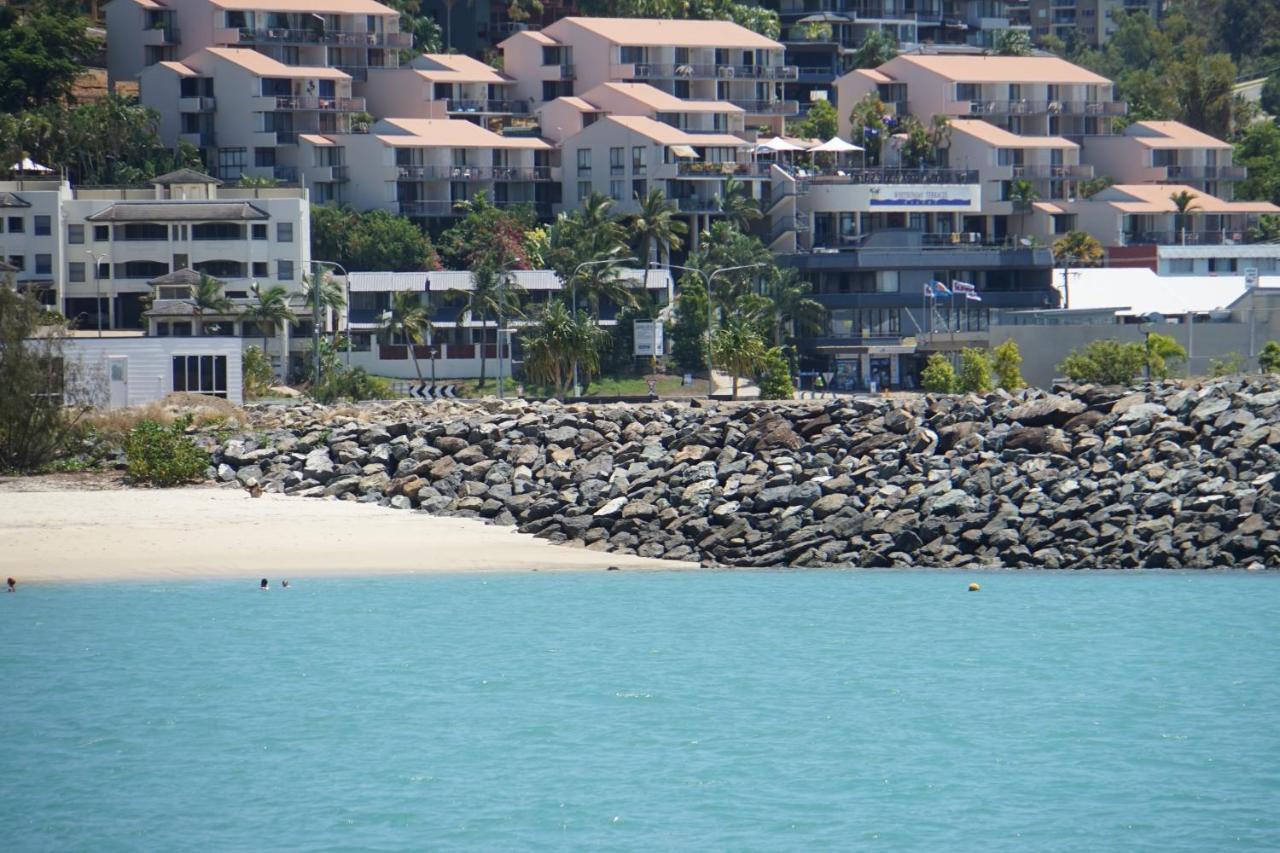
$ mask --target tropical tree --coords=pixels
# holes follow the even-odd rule
[[[1115,184],[1114,179],[1109,176],[1099,176],[1078,182],[1078,190],[1080,197],[1087,199]]]
[[[679,218],[677,205],[667,200],[661,189],[652,187],[644,197],[636,196],[640,209],[630,220],[628,229],[632,236],[633,244],[642,263],[646,265],[660,259],[664,265],[668,263],[670,252],[679,250],[683,244],[682,237],[688,230],[687,224]]]
[[[757,328],[743,317],[736,316],[728,318],[711,339],[712,362],[718,364],[732,375],[732,397],[735,401],[738,397],[740,377],[754,375],[767,359],[767,349]]]
[[[1124,385],[1130,383],[1145,364],[1143,345],[1135,343],[1121,343],[1113,339],[1092,341],[1080,348],[1071,352],[1057,367],[1058,371],[1075,381],[1111,385]]]
[[[852,107],[849,115],[851,142],[864,147],[867,165],[876,165],[880,163],[882,146],[889,130],[887,108],[876,93],[868,93]]]
[[[565,397],[573,380],[575,363],[584,385],[589,383],[592,376],[598,374],[600,367],[600,351],[609,341],[609,334],[601,329],[592,318],[582,311],[572,315],[561,299],[553,299],[543,309],[536,324],[522,329],[521,336],[525,356],[524,371],[530,380],[553,386],[556,396]]]
[[[1187,359],[1187,352],[1173,337],[1153,332],[1146,335],[1142,348],[1144,359],[1149,375],[1157,379],[1167,379],[1172,369]]]
[[[692,373],[704,367],[706,363],[706,351],[709,305],[706,290],[700,278],[686,273],[681,279],[677,290],[675,320],[671,330],[672,346],[672,356],[682,370]]]
[[[854,55],[854,64],[856,68],[876,68],[894,58],[898,52],[898,42],[888,31],[876,29],[868,32]]]
[[[763,294],[770,302],[772,318],[769,328],[771,345],[778,346],[799,336],[821,332],[826,315],[825,307],[812,298],[812,284],[801,279],[799,272],[794,267],[781,267],[773,269],[765,284]]]
[[[10,4],[0,7],[0,113],[16,113],[24,109],[66,100],[71,93],[74,83],[100,47],[100,40],[91,34],[90,21],[80,13],[79,4],[63,0],[43,0],[39,3]]]
[[[1070,308],[1069,291],[1070,272],[1072,267],[1097,265],[1104,256],[1105,252],[1098,240],[1086,232],[1078,230],[1074,230],[1067,233],[1053,244],[1052,250],[1055,260],[1063,267],[1064,301],[1064,308]]]
[[[234,308],[233,303],[224,295],[223,282],[201,272],[192,299],[197,315],[201,320],[199,332],[203,333],[203,317],[206,313],[225,314],[232,312]]]
[[[1195,200],[1199,195],[1185,189],[1170,194],[1169,199],[1175,206],[1177,212],[1175,216],[1175,232],[1181,235],[1181,241],[1185,246],[1187,225],[1193,211],[1200,209],[1199,205]]]
[[[382,271],[411,272],[440,269],[440,262],[430,238],[412,221],[383,210],[371,210],[361,214],[350,207],[327,204],[311,206],[311,257],[334,261],[351,271]]]
[[[994,45],[996,54],[1003,56],[1030,56],[1032,52],[1031,40],[1024,30],[1004,29],[997,33]]]
[[[286,326],[296,325],[298,321],[288,303],[288,293],[285,287],[277,285],[264,290],[256,281],[251,287],[253,301],[246,307],[244,318],[254,322],[263,339],[263,354],[267,353],[269,331],[279,331],[282,335]],[[288,354],[287,345],[282,342],[281,353],[281,379],[287,370]]]
[[[461,328],[467,316],[480,321],[482,334],[490,317],[496,318],[498,331],[497,338],[500,345],[505,319],[523,316],[519,302],[523,291],[508,272],[486,263],[472,271],[472,286],[470,290],[451,292],[463,304],[457,322]],[[483,388],[486,383],[486,360],[483,354],[483,341],[481,345],[479,386]]]
[[[379,339],[388,344],[400,339],[404,339],[409,347],[409,353],[419,382],[423,380],[416,348],[424,343],[434,327],[431,321],[432,312],[421,300],[419,291],[398,291],[393,293],[390,310],[384,313],[380,319],[378,326]],[[431,357],[434,364],[434,353],[430,353]]]
[[[731,223],[740,231],[746,232],[752,223],[760,219],[762,215],[759,206],[746,185],[735,177],[730,176],[723,183],[722,192],[718,199],[720,210],[725,220]]]
[[[990,358],[984,350],[976,348],[964,348],[960,354],[960,369],[956,378],[956,389],[963,393],[968,392],[981,394],[989,392],[993,389],[992,372],[992,363]]]
[[[809,109],[804,118],[794,124],[792,128],[792,134],[807,138],[818,138],[824,140],[830,139],[838,134],[839,122],[839,115],[834,104],[826,99],[811,102]]]
[[[321,311],[327,318],[330,311],[339,312],[344,308],[346,301],[343,287],[330,275],[322,270],[317,277],[304,274],[303,279],[304,304],[314,313],[317,301]],[[329,322],[333,335],[336,335],[336,323]]]
[[[1008,391],[1015,391],[1025,387],[1026,383],[1020,372],[1020,366],[1023,360],[1016,341],[1011,338],[993,348],[991,362],[998,387]]]
[[[951,362],[942,353],[932,353],[921,373],[921,385],[927,391],[933,393],[952,393],[956,387],[957,379],[955,370]]]
[[[1025,224],[1027,217],[1030,213],[1034,202],[1038,201],[1041,197],[1033,182],[1025,179],[1015,179],[1010,183],[1007,196],[1012,205],[1013,214],[1018,218],[1019,223]]]
[[[463,215],[448,229],[440,235],[438,249],[449,269],[476,269],[487,266],[497,270],[530,269],[525,249],[525,232],[536,226],[536,217],[529,205],[499,206],[489,199],[487,192],[480,192],[471,200],[459,202],[456,207]]]
[[[1256,225],[1249,228],[1247,234],[1248,241],[1252,243],[1275,243],[1280,242],[1280,215],[1262,215]]]
[[[637,291],[628,280],[621,275],[621,261],[615,255],[596,258],[597,263],[580,267],[573,278],[575,290],[585,301],[592,318],[598,323],[600,319],[601,302],[607,299],[620,309],[633,308],[638,305]]]
[[[1258,357],[1259,369],[1264,373],[1280,373],[1280,343],[1273,341],[1268,341],[1262,348]]]

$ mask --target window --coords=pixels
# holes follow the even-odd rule
[[[107,262],[102,262],[97,264],[95,274],[98,279],[107,280],[111,279],[111,265]]]
[[[578,194],[578,200],[581,201],[585,200],[592,192],[592,181],[579,181],[577,190]]]
[[[227,398],[227,357],[211,355],[177,355],[172,358],[173,372],[173,390],[207,394],[223,398]]]
[[[193,241],[236,241],[244,239],[243,226],[237,223],[221,222],[214,223],[203,223],[193,224],[191,228],[191,236]]]
[[[178,270],[190,267],[189,255],[184,254],[174,254],[172,257],[172,270]]]
[[[37,236],[49,236],[51,233],[51,217],[47,215],[36,215],[34,218],[34,234]]]
[[[269,274],[269,264],[266,262],[258,262],[256,261],[252,263],[252,275],[255,277],[267,277]]]
[[[106,225],[94,225],[94,240],[102,242],[108,241],[110,238],[110,228]]]
[[[276,164],[276,149],[272,147],[259,147],[254,149],[254,166],[260,168],[273,168]]]
[[[625,165],[624,159],[625,155],[625,151],[624,147],[610,147],[610,175],[624,175]]]
[[[225,180],[239,180],[247,162],[247,148],[218,148],[218,178]]]
[[[268,237],[266,224],[256,223],[252,225],[252,240],[266,240]]]
[[[41,253],[35,255],[35,273],[38,275],[52,275],[52,254]]]
[[[647,180],[632,180],[632,194],[633,198],[643,200],[647,194]]]
[[[615,200],[620,201],[624,200],[624,191],[625,182],[622,180],[610,180],[610,196]]]
[[[67,225],[67,240],[69,244],[82,245],[85,239],[84,225]]]
[[[8,219],[8,229],[9,233],[24,233],[25,229],[24,220],[22,217],[14,216],[10,216]]]
[[[70,262],[68,265],[68,281],[75,283],[83,283],[86,279],[86,262]]]
[[[277,242],[293,242],[293,224],[290,222],[279,222],[277,225]]]
[[[294,276],[294,265],[292,260],[279,260],[277,263],[277,278],[283,281],[292,280]]]
[[[623,64],[640,64],[645,62],[645,48],[642,46],[620,46],[620,62]]]
[[[10,255],[8,259],[8,263],[20,272],[25,271],[25,255]]]
[[[641,175],[645,174],[645,146],[633,146],[632,151],[632,170],[634,175]]]
[[[577,150],[577,173],[579,177],[591,176],[592,164],[592,153],[591,149],[581,148]]]

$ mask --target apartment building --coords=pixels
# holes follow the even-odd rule
[[[375,123],[367,134],[307,134],[300,138],[302,179],[309,187],[321,184],[340,185],[340,197],[324,199],[347,202],[360,209],[383,209],[418,220],[431,227],[442,226],[461,214],[456,205],[484,193],[497,205],[531,205],[540,216],[549,217],[559,194],[558,176],[552,169],[553,145],[537,137],[498,134],[467,120],[452,119],[387,118]],[[347,164],[354,164],[354,175],[347,181]]]
[[[144,69],[139,78],[141,103],[157,110],[161,116],[160,137],[170,147],[183,140],[201,149],[206,162],[213,163],[219,179],[234,181],[243,176],[266,177],[288,182],[298,181],[298,135],[309,133],[348,133],[352,128],[352,117],[365,112],[366,99],[352,96],[352,77],[334,67],[286,65],[257,51],[239,48],[206,48],[178,61],[163,61]]]
[[[1065,41],[1077,39],[1086,45],[1103,46],[1115,31],[1121,15],[1137,12],[1157,17],[1163,12],[1164,0],[1006,0],[1005,7],[1007,16],[1012,24],[1029,28],[1033,37],[1037,39],[1052,35]]]
[[[1200,192],[1228,200],[1234,197],[1235,184],[1246,178],[1246,168],[1232,164],[1233,149],[1230,144],[1175,121],[1141,121],[1128,125],[1119,135],[1086,137],[1084,155],[1100,175],[1110,176],[1119,184],[1154,183],[1187,185]]]
[[[1081,137],[1112,134],[1116,117],[1126,115],[1127,104],[1116,100],[1111,80],[1051,55],[1026,57],[919,53],[900,55],[875,69],[860,69],[836,80],[842,136],[850,134],[849,110],[867,95],[875,94],[898,115],[911,114],[926,124],[935,116],[986,121],[1017,135]]]
[[[531,118],[532,101],[516,97],[516,80],[482,62],[460,54],[423,54],[402,67],[371,70],[364,89],[370,113],[383,117],[450,119],[465,119],[495,130],[508,126],[518,118]]]
[[[743,109],[747,128],[767,128],[780,134],[786,118],[798,114],[798,104],[783,97],[783,83],[796,80],[796,68],[785,64],[783,44],[726,21],[629,19],[564,17],[542,30],[516,33],[502,42],[505,71],[517,80],[517,96],[533,100],[538,105],[564,96],[580,96],[606,82],[647,83],[680,99],[699,101],[728,101]]]
[[[357,81],[364,81],[370,68],[398,67],[401,51],[412,48],[412,34],[399,32],[399,12],[373,0],[114,0],[107,7],[106,15],[109,37],[107,51],[109,83],[136,80],[145,68],[167,61],[178,61],[207,48],[253,49],[285,65],[340,68]]]
[[[255,281],[265,287],[280,285],[297,294],[310,261],[309,207],[306,192],[295,188],[238,188],[222,186],[219,180],[187,169],[154,178],[149,188],[72,187],[63,180],[28,180],[0,182],[0,212],[4,227],[0,237],[0,255],[17,269],[15,282],[86,329],[142,329],[149,325],[145,315],[151,302],[175,296],[163,288],[182,284],[165,277],[186,270],[188,277],[205,273],[223,281],[227,298],[246,300]],[[200,333],[187,314],[176,329],[166,326],[162,331],[178,335]]]

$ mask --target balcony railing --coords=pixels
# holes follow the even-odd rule
[[[343,182],[349,180],[349,171],[347,165],[331,165],[333,166],[316,167],[309,171],[309,177],[312,182]]]
[[[978,184],[980,175],[977,170],[933,168],[912,169],[879,168],[852,168],[802,176],[816,184]]]
[[[410,217],[445,217],[462,216],[464,212],[456,206],[462,201],[434,200],[423,201],[401,201],[397,203],[399,215]],[[549,203],[532,201],[503,201],[491,202],[497,206],[507,208],[525,206],[532,208],[539,218],[550,218],[551,208]]]
[[[744,177],[755,177],[759,178],[768,176],[771,164],[760,162],[723,162],[679,161],[677,165],[677,173],[678,177],[700,178],[722,178],[731,176]]]
[[[260,29],[240,28],[239,39],[243,43],[265,43],[310,44],[355,47],[363,47],[412,48],[412,33],[389,33],[323,30],[319,28],[311,29],[298,29],[276,28]]]
[[[286,183],[298,183],[298,168],[291,166],[278,165],[273,167],[273,177],[278,181]]]
[[[572,80],[576,78],[576,67],[572,64],[560,64],[560,78],[563,80]]]
[[[689,196],[676,199],[678,210],[682,212],[695,213],[709,213],[720,212],[721,208],[719,199],[715,197],[704,198],[696,196]]]
[[[213,112],[216,108],[216,98],[209,96],[191,96],[179,98],[179,112]]]
[[[369,66],[359,66],[339,65],[337,69],[349,75],[354,81],[361,82],[367,81],[368,77],[368,72]]]
[[[799,114],[799,102],[794,100],[779,100],[775,101],[761,100],[746,100],[730,99],[730,103],[743,109],[747,113],[753,115],[785,115],[790,116]]]
[[[403,180],[443,180],[463,182],[471,181],[551,181],[551,169],[546,167],[459,166],[419,165],[399,165],[398,170],[398,177]]]
[[[798,68],[794,66],[739,65],[717,64],[679,64],[675,65],[639,63],[633,65],[632,76],[637,79],[731,79],[788,81],[798,79]]]
[[[1203,180],[1236,181],[1247,179],[1247,167],[1239,166],[1231,166],[1171,165],[1164,167],[1166,171],[1165,179],[1170,181],[1181,180]]]
[[[1012,178],[1017,179],[1041,180],[1046,179],[1085,179],[1094,177],[1094,166],[1085,164],[1034,165],[1014,165],[1010,167]]]
[[[163,44],[173,45],[180,44],[181,40],[181,33],[177,28],[170,26],[159,26],[149,28],[147,32],[159,34],[151,39],[148,43],[153,43],[157,41]]]
[[[276,110],[312,111],[364,112],[366,103],[364,98],[298,96],[275,96]]]
[[[529,112],[528,102],[523,100],[482,100],[448,99],[446,103],[446,110],[450,113],[499,114],[514,114],[523,115]]]
[[[1040,101],[1022,100],[976,100],[955,102],[951,102],[963,115],[1048,115],[1121,116],[1127,114],[1127,103],[1122,101],[1072,101],[1066,100]]]
[[[1157,231],[1125,232],[1124,237],[1126,245],[1228,245],[1244,243],[1247,238],[1244,229],[1226,230],[1194,230],[1188,229],[1184,231]]]

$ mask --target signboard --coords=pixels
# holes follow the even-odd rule
[[[634,349],[633,356],[638,357],[659,357],[664,355],[664,328],[662,322],[651,320],[634,320]]]
[[[806,205],[813,213],[832,212],[949,212],[972,213],[980,210],[981,188],[979,184],[904,184],[900,185],[814,182],[811,187]]]
[[[966,208],[972,203],[972,198],[964,186],[937,188],[930,188],[907,186],[871,186],[869,192],[869,206],[873,209],[887,209],[952,208],[959,207]]]
[[[1246,267],[1244,271],[1246,289],[1252,289],[1258,287],[1259,281],[1259,269],[1255,267]]]

